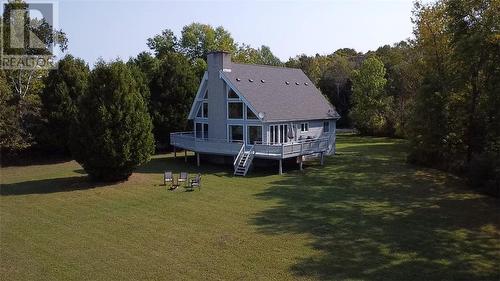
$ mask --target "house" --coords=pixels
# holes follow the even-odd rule
[[[322,164],[324,156],[335,152],[335,140],[336,122],[340,117],[333,107],[300,69],[246,64],[232,63],[230,54],[225,52],[212,52],[207,55],[208,69],[204,74],[188,117],[193,123],[194,131],[174,133],[170,136],[171,146],[195,152],[197,156],[197,163],[200,164],[200,154],[205,154],[234,157],[235,175],[245,175],[254,158],[259,158],[279,161],[279,173],[282,174],[282,160],[295,157],[302,168],[303,156],[314,155],[320,156]]]

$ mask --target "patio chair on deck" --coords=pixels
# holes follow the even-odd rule
[[[167,183],[173,182],[172,181],[172,172],[170,171],[165,171],[164,174],[164,183],[166,187]]]
[[[182,183],[187,184],[188,182],[188,173],[186,172],[181,172],[179,178],[179,184]]]

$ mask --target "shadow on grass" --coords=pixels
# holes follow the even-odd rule
[[[277,206],[257,214],[251,222],[259,227],[261,232],[271,235],[278,235],[286,233],[307,234],[312,238],[310,246],[318,251],[316,255],[299,259],[290,269],[296,276],[311,277],[326,280],[353,279],[376,280],[500,280],[500,254],[498,250],[500,225],[498,200],[482,196],[463,189],[460,179],[433,170],[419,169],[405,164],[404,144],[377,144],[378,138],[365,145],[347,146],[341,150],[342,155],[330,158],[324,168],[310,168],[305,174],[289,173],[257,196],[262,200],[277,200]]]
[[[232,163],[222,164],[216,164],[205,159],[201,160],[200,167],[197,166],[196,157],[192,155],[187,157],[187,163],[182,155],[175,158],[171,155],[160,155],[162,156],[157,156],[142,166],[137,168],[135,172],[142,173],[149,173],[162,175],[163,171],[171,171],[175,174],[182,172],[187,172],[190,174],[198,174],[196,173],[208,174],[223,177],[233,176],[234,169]],[[263,161],[269,163],[265,166],[259,165],[252,165],[246,177],[251,178],[272,175],[276,175],[278,172],[278,161],[265,160]],[[299,168],[294,159],[288,159],[283,164],[283,169],[287,172],[294,171],[298,171]],[[262,159],[253,159],[258,161],[262,164]],[[306,167],[314,164],[306,164],[305,167]],[[211,157],[206,155],[205,155],[205,157]]]
[[[142,173],[157,174],[162,176],[164,171],[171,171],[175,174],[179,174],[181,172],[186,172],[191,175],[199,173],[206,174],[212,174],[220,176],[229,176],[231,171],[226,165],[217,165],[205,163],[201,163],[200,167],[197,167],[196,162],[196,158],[193,156],[188,156],[187,162],[184,161],[184,157],[173,158],[171,155],[165,156],[157,156],[149,161],[149,162],[137,168],[135,172]]]
[[[2,184],[0,187],[0,195],[4,196],[13,195],[42,194],[80,190],[90,189],[103,186],[110,185],[110,183],[101,183],[89,181],[87,176],[76,176],[72,177],[50,179],[34,180],[10,184]]]
[[[8,184],[0,184],[0,195],[4,196],[11,195],[42,194],[61,192],[66,192],[114,185],[117,183],[106,183],[92,182],[86,175],[85,169],[77,169],[72,172],[82,175],[70,177],[34,180]],[[188,157],[188,161],[184,163],[184,158],[180,157],[175,159],[169,155],[157,155],[149,162],[137,168],[134,173],[158,174],[158,183],[161,183],[164,171],[171,171],[175,174],[182,172],[187,172],[190,178],[199,173],[212,175],[222,177],[228,177],[233,176],[232,165],[220,165],[209,163],[202,163],[201,167],[197,167],[195,157]],[[268,174],[270,173],[268,169],[263,169],[259,168],[249,177],[256,177]]]

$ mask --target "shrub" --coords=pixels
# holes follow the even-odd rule
[[[78,112],[71,131],[71,151],[76,160],[81,164],[90,177],[96,180],[112,181],[126,179],[130,176],[135,167],[148,161],[154,150],[154,141],[152,133],[152,124],[141,91],[146,88],[135,79],[129,67],[122,62],[118,61],[107,64],[103,62],[98,63],[90,76],[88,89],[78,102]]]

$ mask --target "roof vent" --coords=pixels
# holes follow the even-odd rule
[[[299,82],[295,82],[296,86],[297,85],[301,84]]]
[[[248,79],[249,82],[253,82],[255,80],[251,79]]]
[[[265,83],[265,80],[263,79],[262,78],[261,83]]]
[[[240,78],[236,78],[236,82],[237,80],[238,82],[242,80]]]
[[[306,82],[305,81],[304,85],[308,86],[308,83]]]
[[[289,81],[285,81],[285,84],[288,85],[291,83]]]

